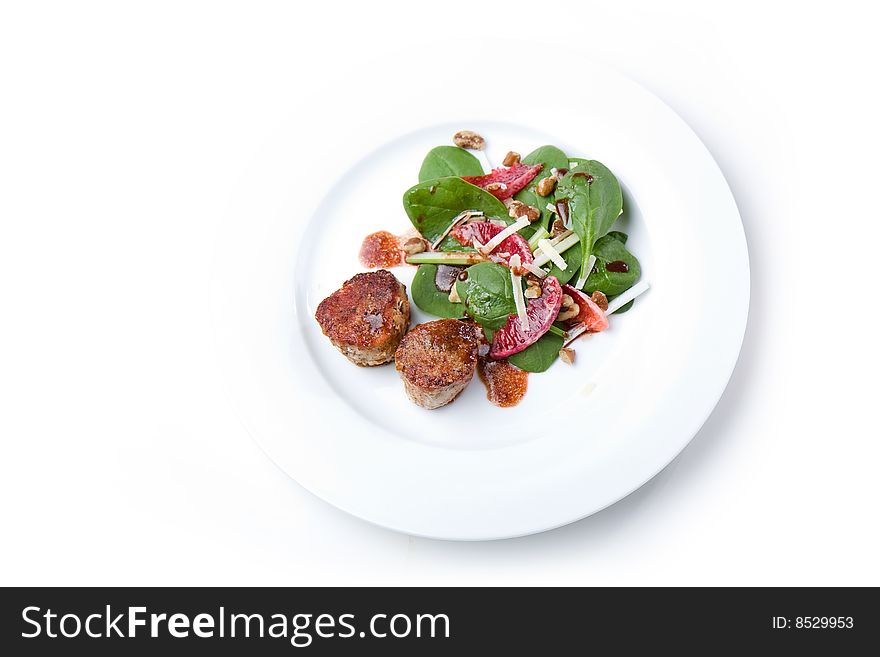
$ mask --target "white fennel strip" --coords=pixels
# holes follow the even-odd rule
[[[546,238],[550,236],[549,232],[543,226],[539,226],[538,228],[529,239],[528,242],[530,249],[534,252],[538,247],[538,241],[542,239]]]
[[[558,214],[556,207],[553,203],[548,202],[545,207],[547,208],[547,210],[554,214]]]
[[[567,263],[547,239],[541,239],[539,242],[539,247],[542,253],[547,255],[552,262],[558,267],[564,271],[567,267]]]
[[[520,256],[515,254],[510,257],[511,274],[511,278],[514,300],[521,327],[523,331],[529,331],[529,324],[524,297],[522,289],[521,276],[515,273],[522,265]]]
[[[567,341],[564,346],[567,347],[584,333],[587,331],[587,326],[586,322],[582,322],[568,330],[566,337]]]
[[[561,254],[579,242],[578,235],[572,234],[554,246],[555,251]],[[545,253],[542,252],[539,256],[537,256],[533,264],[539,267],[544,265],[550,261],[549,256]]]
[[[550,242],[554,247],[566,238],[573,234],[574,234],[572,230],[568,229],[556,237],[552,238]]]
[[[548,272],[539,267],[536,266],[532,263],[523,263],[522,268],[537,276],[540,278],[545,278],[548,274]]]
[[[646,281],[641,281],[619,295],[609,302],[608,308],[605,315],[610,315],[649,289],[651,285]]]
[[[575,287],[579,290],[583,288],[595,264],[596,260],[596,256],[591,254],[586,265],[585,270],[580,272],[579,277],[577,283]]]
[[[526,215],[518,219],[512,224],[508,226],[496,235],[485,244],[479,250],[485,254],[489,254],[503,242],[508,237],[516,233],[531,223]]]
[[[485,150],[470,150],[469,148],[469,152],[476,156],[480,161],[484,171],[484,173],[488,173],[492,171],[493,167],[487,155]]]

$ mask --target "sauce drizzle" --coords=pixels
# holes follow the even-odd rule
[[[521,401],[527,390],[528,373],[510,364],[505,360],[490,360],[481,356],[478,360],[477,369],[479,377],[486,387],[488,400],[498,407],[513,407]]]
[[[565,226],[570,226],[570,213],[569,200],[566,198],[561,198],[556,201],[557,215],[562,221]]]
[[[364,238],[360,250],[359,256],[361,264],[366,268],[382,268],[400,266],[402,259],[398,237],[387,231],[377,231]]]
[[[628,266],[626,262],[621,260],[616,261],[608,262],[605,267],[607,271],[618,273],[627,273],[629,270]]]

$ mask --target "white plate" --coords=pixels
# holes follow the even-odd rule
[[[749,294],[748,257],[741,222],[732,196],[717,165],[694,133],[663,103],[627,78],[593,67],[589,89],[603,89],[600,100],[572,90],[554,112],[552,127],[537,122],[530,108],[490,95],[471,108],[442,97],[416,112],[390,109],[406,101],[403,91],[338,136],[347,146],[337,158],[347,171],[324,177],[326,195],[310,215],[301,215],[305,170],[284,155],[302,145],[303,135],[280,131],[247,175],[221,245],[215,301],[220,362],[234,400],[252,434],[274,462],[299,483],[329,503],[376,524],[415,535],[452,539],[493,539],[544,531],[583,518],[628,495],[664,468],[692,438],[720,398],[738,356],[747,317]],[[487,136],[489,159],[497,164],[509,148],[524,153],[544,143],[557,144],[570,155],[599,159],[614,171],[624,188],[625,214],[620,224],[652,287],[628,314],[612,317],[610,331],[576,342],[577,360],[572,368],[557,362],[547,373],[530,375],[528,392],[519,407],[504,410],[490,405],[477,378],[456,402],[445,408],[426,412],[408,401],[394,367],[356,368],[332,348],[313,319],[317,303],[360,269],[356,255],[363,235],[380,228],[400,233],[410,226],[400,203],[403,192],[415,182],[421,159],[432,146],[448,142],[454,130],[467,127]],[[395,268],[394,273],[409,286],[414,270]],[[430,319],[413,306],[415,323]]]

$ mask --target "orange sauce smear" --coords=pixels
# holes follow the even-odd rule
[[[361,246],[359,256],[361,264],[366,268],[383,268],[400,266],[402,262],[402,254],[398,237],[387,231],[378,231],[365,237]]]
[[[505,360],[490,360],[480,357],[478,361],[477,369],[479,377],[486,387],[487,391],[487,397],[491,403],[501,407],[511,407],[516,405],[521,401],[527,390],[528,373],[510,364]]]

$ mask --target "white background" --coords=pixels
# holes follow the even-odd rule
[[[877,71],[876,17],[852,3],[664,3],[508,2],[362,3],[8,3],[0,13],[0,584],[549,584],[879,584],[878,484],[876,244],[880,241]],[[359,104],[381,102],[382,84],[412,85],[413,112],[435,92],[425,80],[398,80],[363,63],[375,54],[398,50],[431,66],[461,66],[464,75],[486,75],[486,93],[514,94],[523,80],[496,74],[520,57],[542,56],[554,39],[614,65],[658,95],[686,119],[715,155],[737,199],[749,243],[752,273],[752,312],[739,365],[718,408],[686,451],[651,483],[605,512],[557,531],[510,541],[463,544],[414,539],[367,525],[313,498],[273,466],[243,429],[222,390],[212,347],[210,295],[213,245],[237,182],[277,126],[302,123],[307,130],[333,130],[334,122],[355,120]],[[477,66],[453,39],[504,39],[506,56]],[[549,60],[548,76],[558,75],[560,63]],[[537,96],[536,111],[546,113],[547,99]]]

